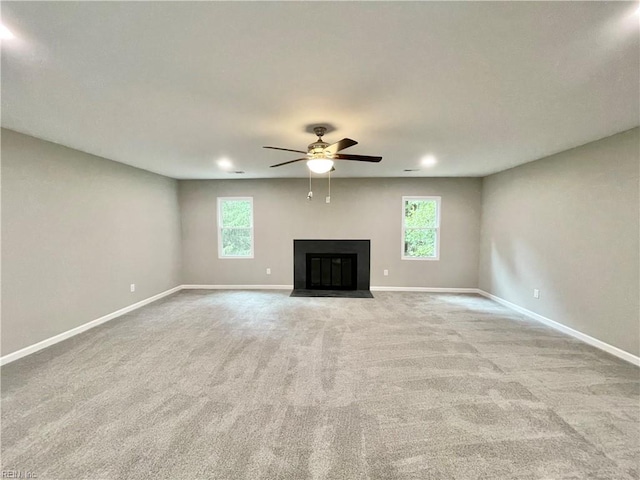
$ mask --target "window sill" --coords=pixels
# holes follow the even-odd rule
[[[402,255],[401,260],[409,260],[428,261],[439,261],[439,257],[409,257],[403,256]]]

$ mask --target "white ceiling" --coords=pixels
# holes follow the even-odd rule
[[[336,128],[324,138],[331,143],[347,136],[360,142],[344,153],[384,156],[382,163],[339,162],[334,176],[483,176],[631,128],[640,124],[639,89],[640,56],[637,2],[214,2],[2,2],[2,21],[17,37],[2,44],[2,126],[175,178],[231,178],[302,177],[308,175],[304,162],[273,169],[268,166],[298,157],[296,153],[262,150],[263,144],[303,150],[316,138],[307,131],[310,125],[328,123]],[[428,153],[437,156],[438,164],[410,174],[402,170],[420,167],[420,159]],[[225,156],[243,176],[223,171],[215,162]]]

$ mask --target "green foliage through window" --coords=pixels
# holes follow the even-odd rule
[[[220,251],[222,257],[250,257],[253,255],[252,248],[253,226],[252,218],[253,216],[251,199],[220,199],[219,201],[219,222],[221,246]]]
[[[437,245],[439,222],[438,201],[435,199],[404,199],[404,225],[403,254],[405,257],[418,258],[438,258],[438,245]]]

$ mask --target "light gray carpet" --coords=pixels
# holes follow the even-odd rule
[[[32,471],[41,479],[465,479],[639,479],[640,369],[524,318],[484,298],[471,295],[430,295],[422,293],[376,293],[376,299],[292,298],[285,291],[185,291],[2,368],[2,470]]]

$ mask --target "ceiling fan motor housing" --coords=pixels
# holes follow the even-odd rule
[[[308,145],[308,155],[312,155],[315,156],[320,155],[324,155],[324,151],[329,145],[328,143],[320,141],[318,141]]]

